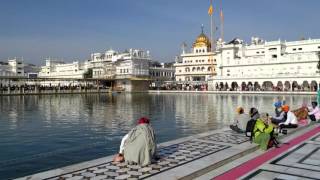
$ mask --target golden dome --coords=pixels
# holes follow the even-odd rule
[[[211,48],[211,43],[208,37],[202,32],[197,38],[195,42],[193,43],[193,47],[206,47]]]

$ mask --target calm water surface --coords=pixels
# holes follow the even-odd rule
[[[158,143],[167,141],[220,128],[229,124],[235,115],[234,111],[236,107],[241,106],[248,108],[254,106],[265,112],[273,112],[272,104],[278,97],[294,107],[298,107],[304,102],[309,102],[317,97],[313,96],[282,96],[232,95],[198,94],[132,94],[120,93],[122,94],[98,95],[68,95],[24,96],[0,97],[0,179],[14,178],[93,159],[117,153],[122,136],[136,125],[136,120],[143,115],[150,118],[156,133]]]

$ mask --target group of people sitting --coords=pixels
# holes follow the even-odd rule
[[[271,116],[267,113],[259,113],[256,108],[251,108],[247,115],[242,107],[237,108],[237,115],[234,122],[230,127],[233,130],[239,133],[244,133],[251,138],[253,142],[259,144],[260,148],[264,150],[270,147],[275,146],[277,147],[278,143],[275,138],[277,133],[281,132],[286,135],[286,128],[296,128],[299,126],[300,122],[306,122],[308,117],[311,121],[315,121],[320,120],[320,110],[317,102],[311,102],[312,106],[308,107],[305,105],[298,109],[291,111],[289,106],[284,102],[278,101],[274,103],[275,109],[275,115]],[[300,124],[306,124],[302,123]]]
[[[309,108],[305,106],[291,112],[289,106],[282,102],[279,101],[274,104],[275,108],[275,116],[271,116],[267,113],[261,113],[255,108],[251,108],[247,115],[242,107],[237,108],[237,115],[234,122],[230,127],[233,130],[239,133],[245,133],[251,140],[259,145],[261,149],[266,150],[267,148],[278,144],[274,136],[280,131],[286,128],[297,128],[300,121],[306,120],[308,116],[311,121],[315,121],[320,120],[320,111],[317,102],[312,102],[312,107]],[[131,164],[138,164],[144,166],[151,164],[153,160],[157,160],[158,158],[156,154],[157,148],[154,131],[150,124],[150,119],[143,117],[137,121],[137,125],[127,134],[122,139],[119,152],[114,158],[114,162],[124,162]]]

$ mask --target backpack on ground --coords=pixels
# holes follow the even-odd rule
[[[254,133],[254,129],[256,121],[257,120],[251,119],[247,122],[245,135],[248,137],[250,137],[250,142],[254,141],[253,140]]]

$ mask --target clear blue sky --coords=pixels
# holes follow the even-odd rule
[[[129,48],[140,48],[150,50],[154,59],[164,62],[172,61],[175,55],[179,54],[181,44],[184,40],[190,46],[200,31],[201,24],[205,25],[205,30],[209,35],[209,17],[207,13],[209,5],[209,0],[0,0],[0,60],[5,60],[9,57],[22,56],[29,62],[37,64],[44,64],[43,58],[48,56],[62,58],[67,61],[88,59],[92,52],[103,52],[111,47],[116,50],[123,50]],[[319,10],[320,0],[222,0],[225,19],[225,39],[229,40],[236,36],[248,41],[251,36],[259,36],[268,41],[277,39],[296,40],[302,37],[320,38]],[[215,9],[220,8],[220,0],[213,0]],[[216,20],[218,20],[218,14],[216,10]]]

